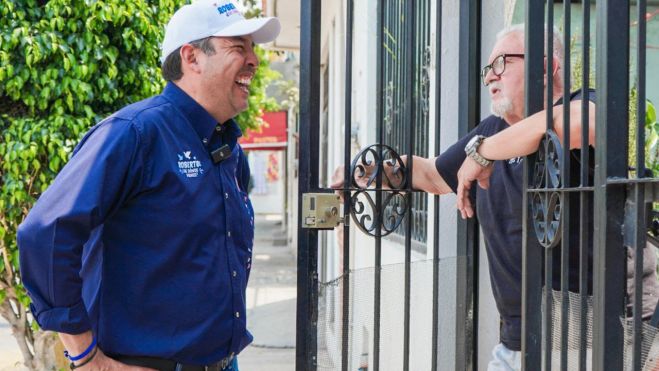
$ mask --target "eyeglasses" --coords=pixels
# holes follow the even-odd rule
[[[506,58],[514,57],[519,58],[524,58],[525,54],[503,54],[496,57],[491,64],[487,65],[481,69],[481,77],[483,85],[487,86],[486,77],[490,70],[498,77],[504,73],[505,69],[506,62]]]

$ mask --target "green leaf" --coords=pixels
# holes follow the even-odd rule
[[[59,157],[52,157],[49,163],[49,168],[52,172],[57,173],[59,170],[60,163],[61,161]]]
[[[657,121],[656,118],[656,111],[654,106],[650,100],[646,100],[646,117],[645,121],[646,125],[651,125]]]

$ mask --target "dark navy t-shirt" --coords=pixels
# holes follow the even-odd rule
[[[522,229],[522,194],[524,157],[500,161],[494,161],[494,169],[490,179],[490,188],[486,190],[476,186],[476,211],[484,235],[490,270],[490,277],[493,293],[502,321],[500,340],[510,350],[521,350],[521,341]],[[454,144],[437,158],[436,167],[441,176],[455,193],[458,184],[457,173],[465,158],[464,147],[474,135],[492,136],[510,126],[501,117],[489,116],[467,135]],[[571,229],[570,238],[570,291],[578,291],[579,257],[579,231],[576,226]],[[571,187],[579,184],[580,155],[579,150],[573,150],[571,156]],[[553,250],[553,288],[560,289],[560,245]],[[579,210],[579,194],[573,191],[570,195],[570,210],[573,221],[578,220]],[[592,213],[584,225],[590,233],[589,264],[589,272],[592,272]],[[580,91],[571,94],[571,100],[580,100],[582,95]],[[595,92],[590,90],[589,99],[595,102]],[[535,241],[529,248],[543,248]],[[594,160],[594,154],[591,146],[590,160]],[[592,161],[588,168],[592,179]],[[590,205],[592,205],[592,193],[589,193]],[[589,283],[589,291],[592,291],[592,279]]]

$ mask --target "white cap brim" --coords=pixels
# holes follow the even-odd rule
[[[247,36],[251,36],[254,43],[259,44],[271,42],[279,35],[281,27],[279,20],[273,17],[266,17],[264,18],[257,18],[247,19],[235,22],[212,35],[218,37]]]

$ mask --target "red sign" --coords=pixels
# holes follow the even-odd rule
[[[277,112],[266,112],[263,116],[264,124],[257,130],[248,129],[238,141],[245,150],[282,150],[286,148],[287,144],[287,111],[279,111]]]

